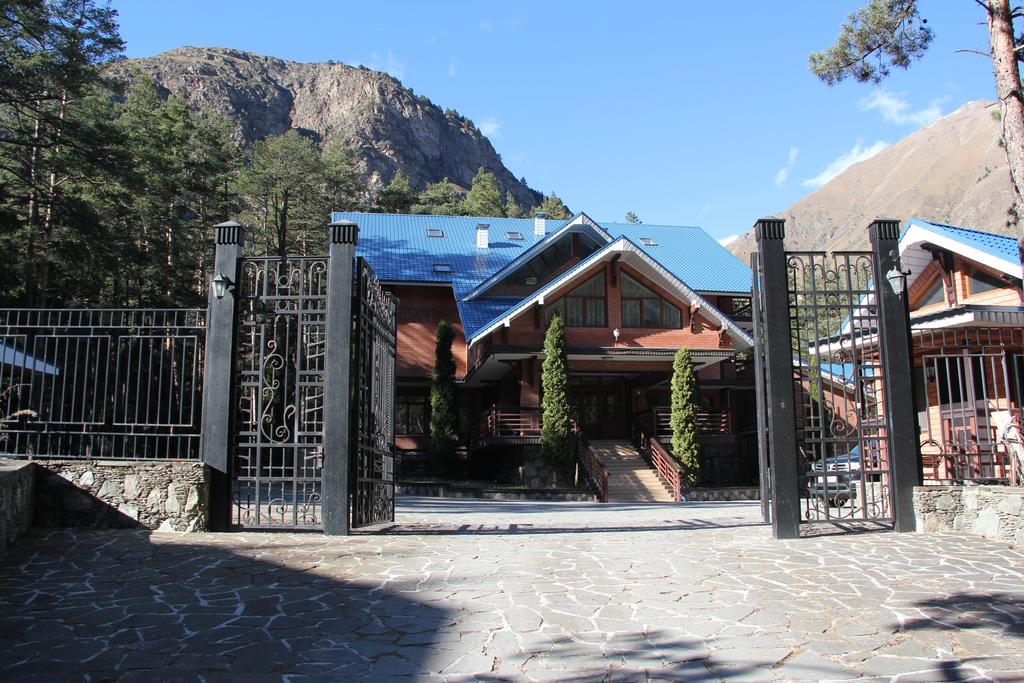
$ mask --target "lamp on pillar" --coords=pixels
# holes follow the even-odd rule
[[[224,298],[228,291],[233,289],[234,284],[229,277],[222,272],[219,272],[211,281],[211,287],[215,298],[219,300]]]
[[[897,296],[902,297],[907,278],[911,271],[908,269],[903,269],[901,261],[898,252],[891,250],[889,256],[892,260],[893,264],[892,268],[886,273],[886,278],[893,291]]]

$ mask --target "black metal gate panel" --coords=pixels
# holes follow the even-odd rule
[[[355,299],[353,303],[356,363],[352,376],[353,382],[351,412],[352,437],[350,469],[351,527],[356,528],[394,521],[394,415],[397,300],[381,287],[368,263],[359,257],[355,277]]]
[[[794,399],[801,479],[802,523],[858,521],[893,523],[893,510],[889,440],[891,431],[884,401],[887,385],[878,343],[879,317],[875,286],[886,281],[875,273],[871,252],[787,252],[790,322],[793,351]]]
[[[325,257],[243,258],[238,290],[240,313],[238,343],[236,440],[232,466],[232,523],[238,527],[321,528],[321,512],[327,295],[327,261]]]

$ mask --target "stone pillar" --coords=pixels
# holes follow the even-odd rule
[[[868,228],[872,247],[879,325],[879,343],[885,391],[884,401],[888,428],[887,441],[893,503],[894,529],[899,532],[915,531],[915,518],[913,504],[913,487],[921,484],[921,462],[913,378],[913,354],[905,280],[899,293],[894,292],[885,274],[892,269],[903,270],[899,258],[899,221],[878,218]]]
[[[211,281],[218,278],[227,280],[227,292],[220,298],[216,297],[213,285],[209,286],[202,406],[202,430],[201,445],[202,461],[210,468],[210,530],[217,531],[227,529],[230,523],[231,501],[231,465],[234,430],[235,383],[234,378],[238,308],[238,286],[245,228],[232,220],[215,226],[215,258]]]
[[[764,362],[766,381],[765,397],[767,409],[768,437],[770,460],[772,516],[773,536],[778,539],[799,537],[800,507],[799,473],[795,419],[794,369],[790,326],[787,265],[784,247],[784,219],[765,218],[756,222],[755,229],[762,271]]]
[[[352,310],[354,257],[358,234],[358,225],[349,221],[336,221],[330,224],[329,247],[324,392],[324,405],[322,517],[324,532],[329,535],[346,535],[350,532],[349,513],[350,410],[353,318]]]

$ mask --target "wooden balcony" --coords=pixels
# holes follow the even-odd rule
[[[473,444],[476,448],[494,445],[539,444],[541,421],[541,413],[539,409],[493,406],[481,416],[479,429]]]

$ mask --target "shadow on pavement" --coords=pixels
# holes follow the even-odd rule
[[[63,680],[215,680],[222,674],[252,681],[251,674],[268,674],[276,681],[285,673],[322,676],[330,680],[377,679],[389,676],[416,677],[445,666],[465,653],[441,649],[440,634],[453,618],[442,606],[420,602],[318,565],[308,554],[296,561],[286,545],[261,548],[256,537],[247,548],[227,534],[205,536],[203,543],[194,543],[193,537],[135,531],[96,531],[62,530],[48,533],[32,532],[0,558],[0,680]]]

